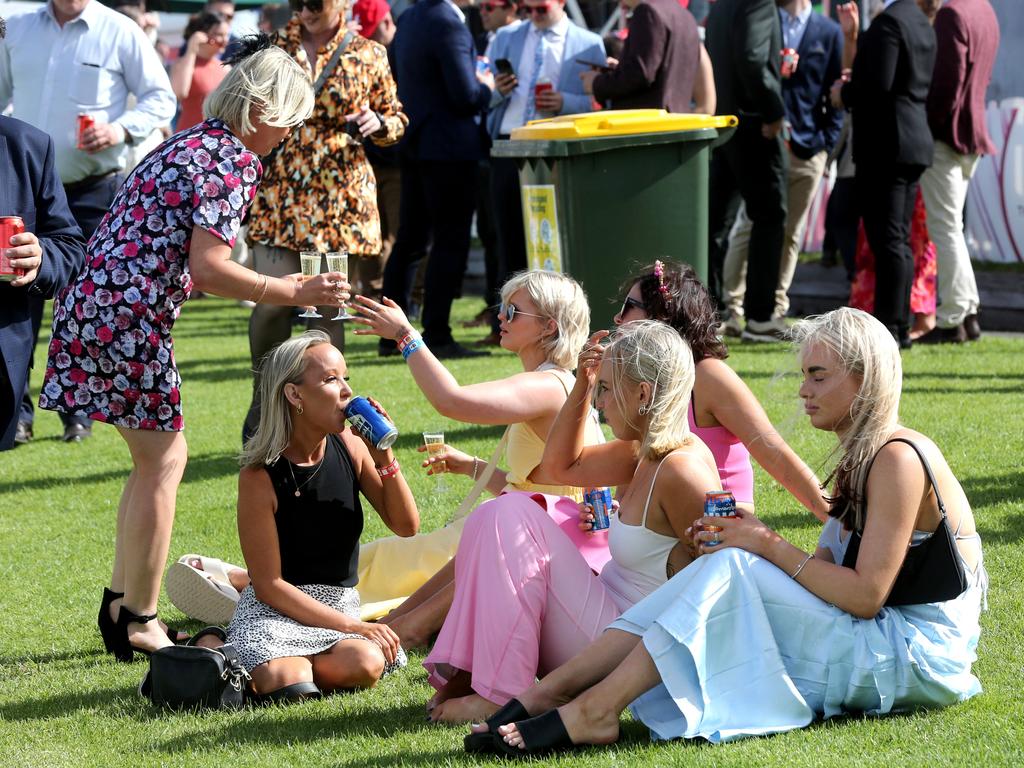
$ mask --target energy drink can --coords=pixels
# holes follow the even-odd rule
[[[781,52],[781,69],[780,73],[783,78],[788,78],[792,76],[796,69],[799,58],[798,52],[792,48],[784,48]]]
[[[612,496],[609,487],[590,489],[584,495],[585,502],[591,506],[594,517],[592,528],[593,531],[605,530],[609,528],[610,522],[609,514],[612,509]]]
[[[706,517],[736,517],[736,504],[733,494],[728,491],[709,491],[705,493],[704,513]],[[704,530],[716,533],[722,531],[721,527],[712,525],[705,525]],[[705,542],[705,546],[717,546],[718,541]]]
[[[25,269],[16,268],[11,265],[8,255],[8,251],[10,247],[10,238],[25,231],[24,223],[21,217],[15,216],[0,216],[0,281],[10,281],[25,275]]]
[[[90,115],[86,113],[79,113],[77,116],[77,132],[76,137],[77,141],[76,146],[79,150],[83,149],[83,140],[85,131],[89,128],[93,127],[95,123],[95,119]]]
[[[364,397],[354,397],[345,409],[345,414],[353,429],[372,444],[379,450],[385,450],[393,445],[399,434],[397,428],[387,419]]]

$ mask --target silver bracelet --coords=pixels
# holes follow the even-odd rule
[[[795,580],[799,575],[810,560],[814,558],[814,554],[812,553],[807,555],[803,561],[800,564],[792,575],[791,578]]]
[[[473,459],[473,477],[474,483],[478,478],[478,458],[474,456]]]

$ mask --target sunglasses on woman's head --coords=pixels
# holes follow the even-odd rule
[[[543,319],[543,316],[537,314],[524,312],[520,310],[512,303],[504,303],[499,305],[499,317],[504,316],[507,323],[511,324],[516,316],[519,315],[534,317]]]
[[[290,7],[294,12],[298,13],[304,8],[308,9],[311,13],[318,13],[322,11],[324,6],[323,0],[289,0]]]

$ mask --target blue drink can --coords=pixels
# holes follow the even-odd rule
[[[612,509],[612,496],[609,488],[606,487],[602,488],[597,488],[587,491],[584,495],[585,502],[591,506],[594,517],[592,528],[593,531],[605,530],[609,528],[610,524],[609,514]]]
[[[726,491],[709,491],[705,493],[704,513],[706,517],[736,517],[736,505],[733,493]],[[704,530],[711,531],[716,533],[722,530],[719,526],[705,525]],[[718,541],[705,542],[705,546],[717,546]]]
[[[476,62],[476,72],[481,75],[487,74],[490,70],[490,66],[489,62],[487,58],[482,56],[478,56]]]
[[[379,450],[385,450],[393,445],[397,438],[399,433],[396,427],[387,419],[364,397],[354,397],[347,406],[345,410],[345,415],[355,431],[372,444]]]

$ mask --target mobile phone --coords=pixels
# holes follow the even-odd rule
[[[607,63],[600,63],[578,58],[574,61],[581,65],[590,67],[604,72],[611,71],[612,68],[607,65]]]
[[[495,60],[494,65],[499,75],[515,76],[515,71],[511,61],[505,58]]]

